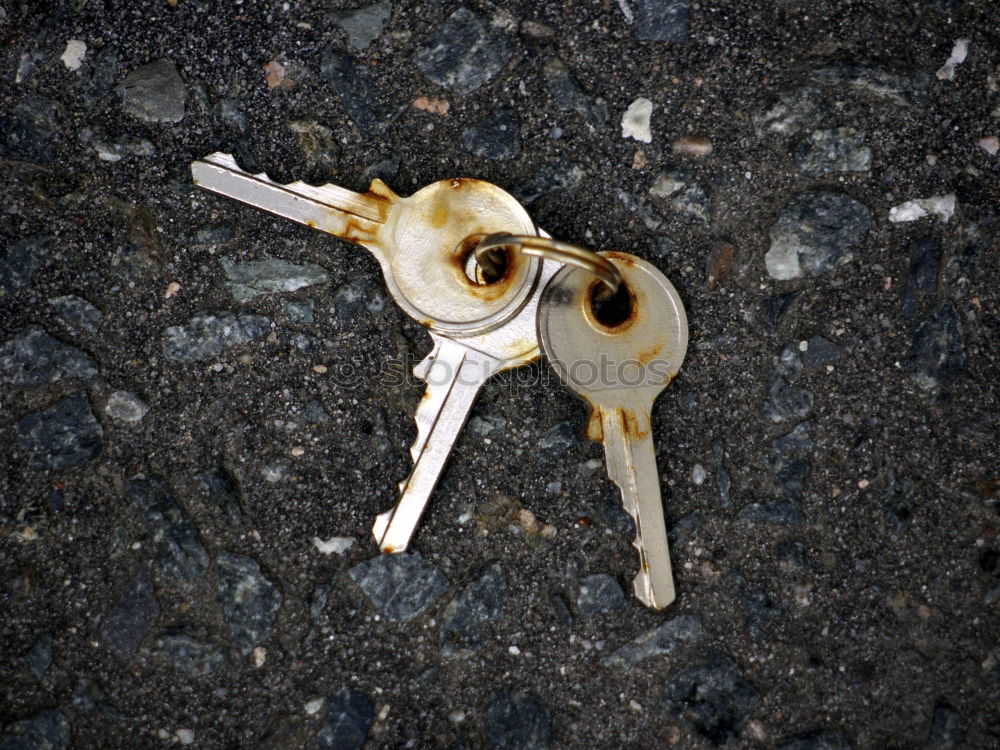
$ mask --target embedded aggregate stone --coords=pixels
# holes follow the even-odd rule
[[[753,114],[752,119],[758,135],[773,134],[781,136],[789,136],[818,125],[827,113],[822,92],[814,86],[801,86],[797,88],[782,91],[771,104]]]
[[[359,52],[366,50],[380,35],[392,12],[392,3],[388,0],[383,0],[359,8],[334,14],[335,21],[347,34],[350,45]]]
[[[164,573],[182,582],[193,583],[204,575],[208,566],[208,555],[201,541],[197,528],[179,504],[168,484],[161,478],[137,474],[126,482],[126,493],[134,509],[138,512],[157,551],[157,561]]]
[[[785,313],[800,293],[798,290],[769,297],[765,299],[762,305],[762,314],[764,329],[770,333],[775,333],[778,328]]]
[[[183,326],[171,326],[165,329],[162,336],[162,350],[165,357],[169,360],[180,362],[192,362],[201,361],[217,356],[230,348],[248,343],[264,337],[270,330],[270,319],[261,315],[203,312],[195,315]]]
[[[589,126],[596,130],[602,128],[607,124],[609,117],[608,106],[604,99],[587,94],[580,86],[564,62],[557,57],[551,56],[546,60],[543,72],[548,93],[553,103],[560,111],[573,111],[580,115]]]
[[[116,420],[131,423],[135,423],[141,420],[149,410],[149,406],[142,401],[136,394],[126,391],[114,391],[108,398],[105,408],[105,413]]]
[[[606,574],[594,574],[584,578],[580,582],[577,600],[577,608],[581,617],[588,618],[624,606],[625,602],[624,594],[621,587],[614,578]]]
[[[341,325],[349,325],[356,322],[360,315],[379,313],[384,308],[386,300],[381,284],[370,278],[359,278],[338,287],[332,295],[335,316]]]
[[[15,241],[6,246],[0,257],[0,299],[3,293],[9,294],[31,284],[35,273],[42,267],[48,257],[52,243],[52,236],[45,234],[35,234]]]
[[[486,568],[479,577],[469,583],[460,596],[448,604],[442,616],[441,640],[443,649],[446,654],[452,654],[467,650],[476,650],[482,645],[481,634],[483,625],[501,617],[507,604],[508,594],[506,578],[499,564],[494,563]]]
[[[202,629],[185,627],[181,627],[161,634],[153,639],[147,648],[148,654],[154,659],[178,669],[190,677],[195,678],[203,677],[216,671],[226,662],[226,650],[224,645],[206,634]]]
[[[931,298],[937,282],[942,251],[941,245],[934,237],[922,237],[912,244],[910,255],[910,262],[907,274],[900,288],[900,304],[902,315],[911,320]]]
[[[123,101],[123,108],[127,113],[140,120],[152,123],[178,123],[185,117],[186,87],[174,63],[166,59],[161,59],[141,66],[130,72],[116,88]]]
[[[223,258],[220,262],[227,280],[227,286],[236,302],[243,303],[257,296],[285,292],[292,292],[305,287],[328,282],[330,278],[329,273],[319,265],[312,263],[298,264],[278,258],[268,258],[260,260],[241,262],[228,258]]]
[[[143,563],[133,578],[127,585],[119,600],[101,622],[99,630],[102,643],[121,657],[128,658],[134,655],[140,644],[146,637],[160,615],[160,606],[156,597],[148,565]]]
[[[85,393],[81,392],[61,399],[46,409],[26,415],[17,424],[20,450],[28,455],[28,467],[38,470],[49,469],[60,471],[84,464],[93,459],[101,452],[103,445],[103,429],[94,416]]]
[[[579,187],[586,173],[580,167],[566,159],[560,159],[550,163],[543,164],[526,179],[513,187],[512,192],[518,200],[526,204],[530,204],[541,197],[561,193],[567,193],[571,194]]]
[[[99,309],[87,301],[73,294],[49,299],[48,303],[55,315],[57,321],[66,328],[75,333],[95,334],[103,316]]]
[[[405,622],[422,613],[448,589],[448,581],[435,565],[427,561],[417,552],[395,554],[384,554],[356,565],[350,569],[350,576],[382,615],[393,621]]]
[[[966,361],[963,339],[963,328],[961,318],[952,302],[941,302],[917,323],[908,361],[913,380],[922,392],[939,396],[946,394],[955,381],[965,373]]]
[[[504,689],[496,692],[490,697],[484,721],[487,741],[492,750],[543,750],[549,747],[551,734],[551,718],[550,711],[540,699],[531,693]]]
[[[958,712],[951,706],[945,703],[939,703],[934,709],[932,716],[927,746],[927,750],[954,750],[963,746],[965,737],[961,724],[961,718]]]
[[[759,691],[745,679],[743,672],[731,658],[716,651],[702,664],[681,669],[668,679],[660,706],[672,719],[689,721],[697,732],[715,744],[722,744],[737,738],[744,723],[754,711],[760,699]]]
[[[580,442],[581,434],[581,427],[576,421],[563,421],[549,428],[538,440],[537,447],[542,450],[549,451],[556,454],[562,453]]]
[[[222,550],[218,555],[215,567],[218,596],[234,645],[245,654],[250,652],[255,646],[269,638],[273,630],[277,612],[283,603],[282,595],[261,571],[258,563],[252,558]]]
[[[327,698],[324,722],[316,737],[316,743],[318,750],[360,750],[364,746],[369,729],[374,719],[375,707],[368,695],[356,689],[345,687],[335,694]]]
[[[288,317],[295,322],[302,323],[312,323],[314,319],[315,300],[311,299],[301,301],[287,300],[283,300],[281,304],[283,310]]]
[[[88,72],[82,87],[83,99],[87,106],[92,106],[112,92],[118,73],[118,65],[120,54],[120,49],[116,44],[106,43],[95,52],[92,56],[88,56]]]
[[[21,160],[45,166],[49,166],[53,164],[57,147],[62,139],[60,127],[60,121],[64,113],[64,108],[60,103],[40,95],[28,95],[12,109],[0,114],[0,157]]]
[[[215,468],[200,473],[195,476],[195,482],[198,490],[207,503],[219,509],[230,523],[237,523],[242,516],[236,482],[230,473],[222,468]]]
[[[516,158],[520,152],[519,124],[516,112],[511,109],[500,109],[463,131],[462,137],[465,148],[477,156],[500,161]]]
[[[363,63],[333,46],[328,46],[322,53],[320,69],[322,75],[339,99],[354,125],[365,135],[372,135],[388,126],[396,114],[395,109],[378,87],[374,79]]]
[[[814,336],[807,341],[808,347],[802,356],[806,364],[812,367],[821,367],[836,361],[843,356],[843,348],[823,337],[819,336]]]
[[[602,664],[607,667],[631,667],[647,659],[657,656],[676,653],[682,649],[700,643],[702,639],[702,625],[701,618],[691,613],[673,617],[655,628],[644,633],[632,641],[623,645],[602,660]]]
[[[787,345],[773,361],[774,367],[768,387],[767,397],[762,406],[762,412],[774,423],[806,417],[812,410],[813,395],[809,390],[791,385],[803,368],[800,353],[796,342]]]
[[[844,193],[833,191],[814,191],[800,194],[787,203],[770,230],[771,245],[765,257],[766,270],[771,278],[780,280],[793,279],[819,275],[851,261],[858,246],[873,226],[871,214],[864,205]]]
[[[440,24],[424,43],[413,58],[417,67],[429,80],[460,95],[469,94],[491,80],[502,70],[513,55],[515,46],[511,37],[484,18],[463,6],[459,8]]]
[[[743,507],[737,515],[737,526],[744,527],[754,527],[758,525],[772,525],[789,527],[801,525],[805,520],[800,509],[795,503],[779,501],[764,503],[751,503]]]
[[[32,717],[13,723],[0,741],[0,750],[68,750],[71,746],[71,730],[69,721],[63,712],[53,709],[45,709]]]
[[[80,350],[53,337],[39,327],[31,326],[21,331],[18,335],[4,343],[0,350],[0,382],[21,386],[33,386],[45,383],[52,383],[68,378],[75,378],[86,381],[94,378],[98,373],[96,362]]]
[[[831,129],[814,131],[797,146],[795,153],[797,164],[802,171],[813,176],[822,176],[837,172],[868,172],[872,162],[872,152],[865,142],[865,134],[852,127],[840,127]]]
[[[927,102],[927,90],[930,79],[929,75],[922,71],[906,70],[891,70],[868,64],[849,64],[841,66],[832,65],[818,67],[809,73],[809,80],[816,84],[837,86],[886,101],[902,107],[913,108],[925,106]]]
[[[680,43],[688,41],[688,32],[690,0],[637,0],[634,4],[634,37],[641,41],[659,41]]]
[[[806,421],[800,423],[790,432],[772,441],[771,446],[766,458],[769,467],[788,498],[796,502],[801,500],[804,482],[810,467],[808,460],[814,445],[809,436],[810,422]]]
[[[36,679],[41,680],[50,667],[53,658],[52,654],[53,638],[51,634],[45,633],[38,638],[29,650],[21,658],[21,662],[25,667]]]

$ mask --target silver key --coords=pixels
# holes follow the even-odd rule
[[[589,403],[591,409],[587,430],[588,438],[604,443],[608,476],[620,488],[623,506],[635,522],[636,536],[632,543],[639,555],[639,570],[632,584],[637,598],[650,608],[663,609],[674,600],[675,594],[649,414],[655,399],[677,373],[686,352],[688,337],[687,317],[676,290],[659,270],[637,257],[622,253],[601,253],[619,268],[623,281],[617,308],[610,302],[611,313],[602,313],[593,296],[603,284],[585,271],[567,266],[555,274],[543,292],[538,315],[538,333],[542,348],[561,380]]]
[[[431,330],[433,351],[414,370],[428,384],[416,414],[418,436],[410,451],[415,464],[408,479],[400,484],[401,496],[395,508],[378,516],[372,532],[383,552],[405,551],[482,384],[496,372],[531,362],[540,355],[534,322],[541,290],[559,264],[509,252],[504,275],[492,284],[474,279],[473,241],[467,239],[501,231],[536,235],[537,229],[519,202],[497,186],[478,180],[460,179],[437,182],[404,199],[376,179],[366,195],[332,185],[317,187],[299,182],[281,186],[263,174],[252,175],[240,169],[231,155],[217,153],[191,164],[195,182],[203,187],[366,247],[380,263],[389,291],[403,310]]]

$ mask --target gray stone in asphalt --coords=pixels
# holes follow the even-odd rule
[[[672,719],[689,721],[697,732],[715,744],[723,744],[738,737],[743,724],[751,715],[759,702],[759,692],[746,680],[742,671],[734,661],[725,655],[717,652],[710,655],[704,663],[682,669],[668,679],[660,705]]]
[[[314,315],[315,299],[300,300],[302,301],[290,300],[282,300],[281,306],[286,315],[295,322],[302,323],[312,323],[314,320]]]
[[[89,55],[86,63],[88,72],[82,85],[83,99],[87,106],[92,106],[111,93],[118,75],[118,64],[120,51],[117,45],[110,43],[106,43],[91,56]]]
[[[928,236],[919,239],[912,244],[910,255],[910,262],[907,274],[900,288],[900,303],[902,315],[909,320],[915,317],[923,305],[930,300],[938,280],[942,249],[941,244],[933,237]]]
[[[40,636],[26,653],[21,656],[21,662],[36,679],[41,680],[44,676],[52,662],[52,652],[53,638],[51,634],[45,633]]]
[[[820,275],[852,260],[856,249],[873,226],[871,214],[864,205],[844,193],[826,190],[801,193],[788,202],[770,230],[771,245],[765,257],[766,270],[771,278],[781,280]]]
[[[441,637],[443,650],[446,654],[454,654],[467,650],[474,650],[482,646],[481,633],[483,625],[502,616],[508,597],[506,578],[499,564],[494,563],[486,568],[478,577],[469,584],[458,598],[449,603],[442,617]]]
[[[744,528],[752,528],[758,525],[772,525],[790,527],[802,525],[805,520],[798,506],[791,502],[784,502],[780,501],[768,503],[752,503],[742,508],[737,517],[736,526]]]
[[[53,164],[57,147],[60,141],[60,120],[63,115],[63,106],[58,102],[39,95],[28,95],[8,113],[0,113],[0,157],[19,160],[49,166]]]
[[[537,443],[539,449],[556,454],[561,454],[581,442],[581,426],[577,421],[567,420],[554,425],[541,435]]]
[[[464,130],[462,137],[465,148],[476,156],[500,161],[513,159],[520,153],[519,124],[516,112],[511,109],[501,109],[492,113],[472,126]]]
[[[194,477],[197,488],[208,504],[219,509],[230,523],[238,523],[242,515],[240,507],[238,491],[236,481],[228,471],[221,467],[202,472]]]
[[[226,648],[222,643],[206,634],[202,628],[181,627],[161,634],[155,637],[146,649],[152,658],[174,667],[193,678],[203,677],[216,671],[226,662]]]
[[[268,638],[273,630],[277,612],[282,605],[282,595],[273,584],[265,577],[256,561],[249,557],[222,550],[218,555],[215,568],[218,594],[234,645],[244,653],[249,653],[254,647]]]
[[[787,345],[773,361],[774,369],[769,383],[767,397],[762,406],[762,411],[773,423],[805,417],[812,411],[813,395],[809,390],[792,385],[792,382],[802,370],[803,366],[797,344],[792,343]]]
[[[765,108],[754,113],[752,117],[758,136],[769,134],[788,136],[819,125],[826,114],[822,91],[814,86],[801,86],[780,92],[775,100]]]
[[[587,618],[622,607],[625,603],[624,594],[621,587],[614,578],[606,574],[594,574],[581,579],[577,599],[577,608],[580,616]]]
[[[18,240],[8,245],[0,256],[0,299],[4,293],[9,294],[32,283],[34,274],[41,268],[48,256],[52,245],[52,236],[45,234],[35,234]]]
[[[414,57],[417,67],[431,81],[462,96],[478,89],[493,78],[503,69],[514,54],[516,43],[513,37],[491,24],[487,20],[463,6],[459,8],[440,24],[420,48]]]
[[[962,728],[961,717],[955,708],[943,702],[939,702],[934,709],[931,720],[931,725],[928,737],[927,750],[956,750],[965,746],[965,733]]]
[[[99,373],[95,361],[80,350],[53,337],[36,325],[23,330],[17,335],[0,346],[0,382],[18,386],[32,386],[56,382],[70,377],[86,381],[94,378]]]
[[[48,469],[60,471],[86,463],[96,457],[103,447],[103,429],[94,416],[85,392],[81,392],[61,399],[45,410],[30,413],[17,422],[20,450],[27,454],[29,467],[37,470]]]
[[[286,260],[269,257],[259,260],[241,262],[228,258],[222,258],[220,262],[227,280],[227,286],[235,301],[242,303],[261,295],[295,291],[304,287],[324,283],[330,280],[329,272],[315,263],[296,264]]]
[[[162,350],[166,359],[181,362],[192,362],[205,360],[217,356],[232,347],[242,345],[263,337],[270,331],[270,320],[263,316],[247,314],[235,314],[228,312],[202,312],[191,317],[186,324],[179,326],[171,326],[165,329],[162,336]]]
[[[870,170],[872,159],[872,151],[865,141],[865,134],[851,127],[840,127],[831,129],[814,131],[795,148],[795,158],[800,170],[812,176],[822,176],[838,172],[865,172]]]
[[[0,742],[0,750],[69,750],[71,738],[70,722],[62,712],[54,709],[45,709],[32,717],[13,723]]]
[[[547,59],[543,71],[547,89],[553,103],[560,111],[574,111],[584,118],[587,124],[595,130],[603,127],[607,124],[609,116],[607,103],[603,99],[589,95],[580,86],[563,61],[557,57],[553,56]]]
[[[333,46],[329,46],[322,53],[320,71],[332,90],[336,93],[348,116],[363,135],[368,136],[386,128],[395,117],[396,110],[380,90],[371,74],[362,62]]]
[[[122,98],[124,111],[140,120],[153,123],[179,123],[185,115],[186,88],[175,64],[171,60],[162,59],[141,66],[131,71],[115,89]]]
[[[316,737],[316,745],[319,750],[361,750],[364,746],[368,731],[374,719],[374,703],[366,694],[352,688],[346,687],[326,699],[326,711],[323,724]]]
[[[105,413],[116,420],[131,423],[139,422],[149,411],[149,406],[142,401],[136,394],[128,391],[114,391],[108,398],[105,408]]]
[[[790,432],[772,441],[766,460],[777,481],[789,499],[797,502],[801,500],[804,481],[810,469],[809,458],[814,445],[809,434],[811,423],[807,421],[800,423]]]
[[[370,5],[347,11],[334,13],[333,17],[336,23],[343,28],[347,35],[349,44],[357,51],[362,52],[368,48],[380,35],[392,12],[392,4],[390,0],[382,0]]]
[[[143,563],[136,575],[128,584],[118,601],[101,622],[99,630],[102,643],[123,658],[129,658],[133,656],[141,642],[149,633],[160,614],[160,606],[155,594],[148,564]]]
[[[689,10],[690,0],[634,0],[634,35],[637,40],[645,41],[688,42]]]
[[[617,187],[615,192],[619,200],[628,212],[636,215],[650,231],[654,232],[660,229],[664,223],[663,217],[657,212],[648,199]]]
[[[186,583],[192,583],[204,575],[208,566],[208,555],[202,544],[197,528],[179,504],[168,484],[162,479],[139,474],[130,478],[126,484],[126,493],[132,505],[140,514],[149,536],[157,550],[157,561],[164,573]]]
[[[356,565],[350,569],[350,576],[366,595],[377,610],[388,619],[401,622],[407,621],[420,614],[448,589],[448,581],[435,565],[423,559],[418,552],[388,555],[384,554]]]
[[[522,203],[529,204],[541,197],[558,193],[573,193],[583,180],[585,173],[580,167],[565,158],[539,166],[527,179],[513,186],[512,192]]]
[[[684,648],[702,642],[702,625],[701,618],[692,614],[679,615],[644,633],[632,641],[623,645],[602,660],[602,664],[607,667],[630,667],[646,659],[666,654],[673,654]]]
[[[891,70],[871,64],[850,64],[841,66],[835,65],[818,67],[809,73],[809,80],[815,84],[839,86],[845,89],[893,103],[900,106],[911,108],[923,107],[928,102],[928,86],[931,78],[927,73],[919,70]]]
[[[843,348],[823,337],[819,336],[814,336],[808,340],[808,347],[803,354],[803,358],[806,364],[812,367],[817,367],[824,366],[840,359],[843,355]]]
[[[75,333],[95,334],[103,315],[93,304],[73,294],[49,299],[48,303],[55,315],[57,321],[67,329]]]
[[[540,699],[531,693],[513,690],[500,690],[490,696],[484,721],[487,740],[491,750],[543,750],[549,747],[551,731],[551,718],[550,711]]]
[[[953,383],[966,372],[966,359],[963,340],[963,327],[960,315],[952,303],[944,301],[935,306],[926,316],[917,323],[907,364],[917,385],[923,392],[937,396],[946,395]]]
[[[332,299],[335,315],[340,325],[345,326],[355,323],[367,313],[377,313],[384,309],[386,298],[383,286],[371,278],[362,277],[341,285],[333,292]]]

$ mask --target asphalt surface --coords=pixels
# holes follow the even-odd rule
[[[998,449],[1000,26],[992,0],[842,2],[513,2],[392,1],[352,15],[343,2],[3,2],[0,20],[0,572],[0,747],[489,747],[992,748],[1000,743],[1000,547]],[[376,261],[363,249],[195,188],[189,163],[217,150],[279,181],[331,182],[361,191],[377,176],[403,196],[448,177],[479,177],[514,193],[552,236],[588,247],[629,251],[657,265],[677,287],[691,323],[688,358],[651,415],[678,597],[664,613],[648,611],[630,593],[637,559],[598,445],[583,438],[586,409],[541,362],[497,377],[484,386],[408,555],[380,559],[369,529],[408,472],[421,384],[404,374],[429,351],[429,336],[388,297]],[[622,117],[642,96],[651,102],[649,142],[623,136]]]

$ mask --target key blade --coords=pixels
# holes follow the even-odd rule
[[[505,367],[504,362],[453,340],[432,334],[435,340],[435,349],[415,370],[416,375],[427,381],[425,393],[416,411],[417,437],[411,448],[414,466],[409,476],[401,485],[401,495],[395,507],[377,517],[373,527],[373,535],[383,553],[396,553],[405,551],[444,468],[453,446],[465,423],[479,390],[488,378]]]
[[[635,523],[636,535],[631,545],[638,551],[640,567],[632,584],[636,597],[648,607],[659,610],[668,606],[676,598],[653,442],[648,410],[595,407],[590,420],[599,420],[602,436],[590,435],[602,439],[605,451],[608,477],[620,488],[623,507]]]
[[[198,186],[294,221],[354,242],[363,243],[375,241],[380,226],[385,222],[395,196],[383,183],[376,181],[372,187],[386,194],[371,193],[362,194],[334,185],[312,186],[300,181],[284,185],[276,183],[263,173],[254,175],[242,170],[230,154],[217,152],[191,163],[192,178]]]

